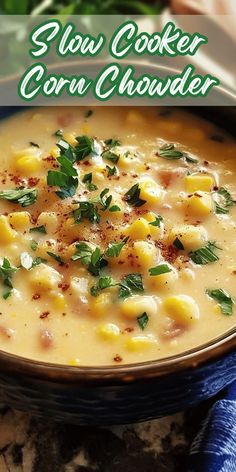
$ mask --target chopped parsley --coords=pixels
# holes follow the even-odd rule
[[[222,313],[229,316],[232,315],[233,311],[233,305],[234,303],[230,295],[223,289],[217,289],[213,290],[207,290],[206,292],[209,297],[217,301],[220,307]]]
[[[155,220],[149,223],[149,224],[153,226],[158,227],[160,228],[161,224],[162,220],[163,222],[163,217],[159,215],[155,215]]]
[[[108,257],[118,257],[122,249],[126,243],[128,239],[128,237],[121,242],[117,243],[109,243],[104,255]]]
[[[121,143],[118,139],[114,138],[108,138],[110,139],[106,139],[104,142],[108,149],[110,149],[114,147],[122,145],[121,144]]]
[[[100,217],[98,213],[98,209],[96,205],[92,202],[86,201],[83,201],[79,202],[79,207],[75,210],[73,212],[73,216],[75,220],[75,223],[79,224],[79,223],[85,219],[88,219],[90,222],[95,223],[99,223],[100,221]]]
[[[36,251],[38,247],[38,245],[37,241],[33,240],[30,242],[30,246],[33,251]]]
[[[173,246],[177,249],[182,250],[184,250],[184,246],[181,241],[177,236],[173,242]]]
[[[235,199],[234,201],[231,195],[226,188],[222,187],[221,186],[217,193],[220,198],[221,202],[221,205],[220,203],[216,201],[215,204],[215,212],[218,214],[228,214],[231,207],[236,204],[236,203]]]
[[[17,272],[18,268],[11,265],[10,261],[6,258],[4,258],[3,261],[0,266],[0,277],[3,281],[3,284],[7,287],[11,289],[9,290],[3,294],[3,298],[7,299],[10,295],[13,288],[12,281],[12,276]]]
[[[109,209],[110,212],[114,212],[121,211],[121,208],[117,205],[112,205]]]
[[[57,262],[61,265],[64,265],[65,263],[62,258],[58,255],[52,252],[48,251],[47,250],[47,254]]]
[[[108,151],[104,151],[102,154],[102,157],[107,160],[108,160],[113,163],[115,164],[119,161],[119,157],[121,157],[113,151],[109,150]]]
[[[155,276],[160,275],[171,272],[172,270],[168,264],[161,264],[157,266],[149,269],[149,272],[150,276]]]
[[[149,319],[149,318],[146,312],[142,313],[139,317],[138,315],[137,320],[138,324],[143,331],[146,327],[148,323]]]
[[[93,191],[98,189],[98,187],[94,184],[92,182],[92,171],[91,173],[85,174],[82,180],[83,183],[85,183],[87,188],[89,189],[87,190]]]
[[[33,261],[32,263],[32,267],[30,268],[33,268],[43,263],[47,262],[46,259],[40,257],[36,257]]]
[[[173,143],[165,143],[159,148],[158,155],[168,160],[177,160],[182,158],[188,163],[198,163],[198,159],[191,156],[188,153],[181,151],[177,149],[175,144]]]
[[[107,261],[104,259],[99,247],[97,247],[93,250],[86,242],[81,242],[77,244],[76,245],[76,250],[75,254],[70,258],[74,261],[75,261],[79,260],[83,265],[87,266],[88,271],[93,275],[96,276],[100,275],[99,274],[101,269],[105,267],[107,265]]]
[[[40,225],[42,226],[39,226],[31,228],[30,229],[29,231],[30,233],[37,232],[44,234],[48,234],[47,233],[46,229],[44,225]]]
[[[123,277],[123,278],[120,283],[119,294],[119,298],[126,298],[133,295],[134,294],[138,293],[142,293],[144,290],[142,278],[142,275],[139,273],[132,273]]]
[[[144,200],[139,198],[140,196],[140,190],[138,182],[137,184],[135,184],[125,193],[124,200],[128,202],[131,205],[135,207],[139,207],[145,204],[147,202]]]
[[[60,165],[60,170],[57,171],[53,170],[48,170],[47,181],[48,186],[55,186],[60,187],[60,190],[56,191],[56,194],[62,199],[74,196],[76,192],[78,185],[78,175],[77,171],[73,166],[73,162],[70,157],[63,154],[61,154],[57,159]]]
[[[219,258],[215,251],[220,248],[216,246],[215,242],[207,242],[209,243],[205,246],[189,253],[189,256],[194,263],[201,265],[205,265],[209,263],[214,262],[219,260]]]
[[[35,203],[37,199],[37,195],[38,195],[37,189],[21,188],[17,189],[13,189],[5,190],[0,191],[0,199],[4,199],[12,202],[20,204],[22,207],[26,207],[31,205]]]
[[[99,278],[98,282],[93,286],[91,287],[90,292],[92,296],[98,296],[101,291],[107,288],[112,287],[117,285],[113,279],[109,276],[106,276]]]
[[[113,176],[117,174],[117,170],[116,166],[111,167],[107,165],[106,168],[108,172],[107,176],[109,176],[107,177]]]
[[[80,161],[84,159],[92,153],[94,149],[94,141],[93,139],[88,137],[89,136],[82,135],[84,136],[80,136],[76,137],[76,139],[78,143],[75,148],[76,160]]]
[[[111,203],[112,199],[112,195],[106,196],[108,194],[109,190],[110,189],[106,188],[100,193],[100,199],[99,197],[98,203],[100,203],[102,211],[104,211],[108,209]]]

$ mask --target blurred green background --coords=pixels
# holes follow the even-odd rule
[[[158,14],[162,9],[165,3],[167,3],[166,0],[87,0],[40,0],[42,1],[34,0],[0,0],[0,12],[7,14],[70,14],[133,14],[139,14],[143,15],[154,14]]]

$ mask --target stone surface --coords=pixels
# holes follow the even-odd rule
[[[53,423],[46,419],[41,419],[3,407],[0,412],[0,472],[138,472],[184,472],[190,445],[210,404],[206,404],[186,412],[136,425],[112,427],[108,429],[103,428],[83,427],[72,425]]]

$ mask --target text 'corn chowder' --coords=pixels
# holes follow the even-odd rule
[[[0,196],[0,349],[34,359],[72,365],[117,365],[171,356],[206,343],[235,326],[236,236],[236,145],[235,141],[211,124],[182,111],[173,109],[104,107],[91,109],[81,108],[47,108],[30,110],[7,119],[0,124],[1,157]]]

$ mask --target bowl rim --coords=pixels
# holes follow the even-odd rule
[[[235,351],[236,345],[236,325],[216,338],[205,343],[175,355],[164,358],[135,363],[118,365],[86,366],[79,365],[75,366],[64,364],[48,362],[32,359],[5,351],[0,349],[0,372],[14,373],[18,375],[24,375],[43,380],[50,380],[56,382],[68,382],[86,384],[118,384],[127,383],[139,380],[160,377],[206,365],[218,360],[222,357]],[[167,65],[154,65],[150,63],[141,63],[141,68],[145,65],[154,70],[159,69],[176,71],[176,69]],[[14,108],[13,114],[17,108],[24,110],[38,105],[26,106],[18,106],[14,107],[3,106],[0,108]],[[8,80],[16,80],[19,75],[13,75],[0,80],[0,84]],[[74,66],[79,63],[75,61],[61,64],[62,67]],[[227,94],[230,92],[223,87],[219,87],[221,93]],[[81,64],[92,67],[94,64],[83,61]],[[104,64],[103,60],[97,60],[96,65]],[[190,111],[194,113],[193,107],[187,107]],[[121,61],[122,65],[127,65],[126,61]]]

